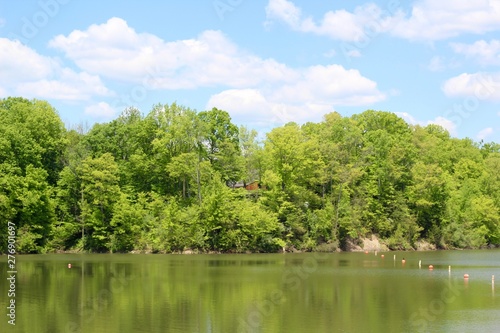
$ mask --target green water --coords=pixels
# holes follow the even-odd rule
[[[217,255],[54,255],[16,256],[16,326],[8,324],[8,289],[7,256],[1,256],[0,306],[2,310],[0,332],[58,333],[63,332],[121,333],[128,332],[370,332],[496,332],[500,326],[500,290],[496,291],[490,277],[497,276],[500,288],[500,250],[484,251],[392,252],[376,255],[372,253]],[[470,274],[467,282],[463,277],[465,273]],[[434,270],[428,270],[428,264],[433,264]],[[407,262],[403,265],[401,261],[404,256]]]

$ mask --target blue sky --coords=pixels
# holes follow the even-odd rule
[[[500,142],[500,0],[342,1],[266,0],[103,1],[55,0],[0,1],[0,97],[11,96],[45,99],[55,106],[67,126],[108,121],[115,118],[125,107],[134,106],[147,114],[155,103],[177,103],[200,111],[216,107],[230,112],[234,123],[265,131],[289,121],[301,123],[321,120],[324,114],[335,111],[347,117],[370,109],[394,112],[412,124],[437,123],[448,129],[453,136]]]

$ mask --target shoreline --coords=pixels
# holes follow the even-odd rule
[[[205,251],[197,249],[185,249],[181,251],[165,252],[159,251],[155,252],[150,250],[134,250],[126,252],[92,252],[76,250],[72,249],[68,250],[57,250],[40,253],[17,253],[20,255],[46,254],[153,254],[174,254],[179,255],[216,254],[220,255],[225,254],[256,254],[301,253],[331,253],[354,252],[374,253],[375,252],[381,253],[390,252],[414,252],[437,251],[451,251],[474,250],[481,250],[498,249],[500,246],[490,245],[478,248],[467,248],[439,247],[423,239],[416,242],[415,247],[391,249],[387,244],[387,240],[381,239],[376,235],[373,234],[368,237],[357,239],[347,239],[341,248],[338,244],[330,243],[323,243],[317,246],[313,249],[296,249],[293,245],[283,248],[283,250],[275,252],[258,252],[246,251],[242,252],[234,251]],[[6,253],[0,253],[0,255],[6,255]]]
[[[302,250],[293,248],[288,248],[284,251],[274,252],[252,252],[248,251],[244,252],[230,251],[204,251],[188,249],[182,251],[164,252],[155,252],[148,250],[134,250],[127,252],[93,252],[70,250],[64,250],[52,251],[41,253],[18,253],[18,255],[33,255],[56,254],[136,254],[159,255],[171,254],[176,255],[214,255],[237,254],[245,255],[246,254],[289,254],[312,253],[379,253],[402,252],[423,252],[446,251],[488,250],[492,250],[499,249],[500,247],[496,246],[487,246],[479,248],[437,248],[434,246],[418,248],[419,249],[390,249],[384,246],[380,248],[372,248],[366,249],[358,246],[355,248],[344,250],[339,248],[329,251],[320,250],[316,249],[312,250]],[[4,253],[0,253],[0,255],[8,255]]]

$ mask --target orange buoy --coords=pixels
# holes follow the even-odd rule
[[[433,270],[434,266],[433,268],[433,265],[429,265],[429,270]]]
[[[368,254],[368,251],[365,251],[365,254]]]
[[[70,262],[68,265],[68,268],[71,268],[72,266]]]
[[[406,260],[404,259],[402,259],[402,264],[405,264]]]
[[[384,258],[385,256],[383,254],[379,257]]]
[[[464,279],[468,279],[469,278],[469,274],[464,274]]]

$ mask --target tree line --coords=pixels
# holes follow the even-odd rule
[[[115,119],[106,123],[98,123],[88,130],[80,126],[67,130],[56,111],[47,101],[10,97],[0,100],[0,234],[6,235],[9,220],[16,225],[18,253],[37,253],[63,251],[117,252],[139,251],[167,253],[188,250],[203,252],[275,252],[287,249],[310,251],[332,251],[372,234],[376,235],[391,249],[415,249],[418,240],[425,240],[441,248],[475,248],[500,245],[500,144],[454,138],[439,125],[410,125],[393,113],[369,110],[347,118],[335,112],[325,115],[322,122],[299,125],[293,122],[273,129],[261,140],[255,130],[233,124],[227,111],[216,109],[201,112],[176,104],[157,104],[146,116],[134,108],[127,108]],[[260,189],[251,191],[234,187],[235,183],[259,181]],[[0,252],[6,252],[8,237],[1,237]]]

